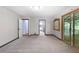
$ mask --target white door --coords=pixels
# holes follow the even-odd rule
[[[19,38],[23,36],[22,33],[22,26],[23,22],[20,18],[19,21]]]

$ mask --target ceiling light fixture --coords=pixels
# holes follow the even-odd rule
[[[31,8],[36,10],[40,10],[42,8],[39,6],[31,6]]]

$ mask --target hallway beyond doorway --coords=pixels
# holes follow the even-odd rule
[[[26,36],[30,35],[29,34],[29,19],[19,19],[19,26],[18,24],[19,28],[19,37]]]
[[[17,40],[1,48],[0,47],[0,52],[5,53],[66,53],[79,52],[79,49],[72,47],[69,46],[63,42],[52,36],[24,36],[24,37]]]
[[[40,36],[44,36],[46,33],[46,21],[44,20],[40,20],[39,23],[39,32]]]

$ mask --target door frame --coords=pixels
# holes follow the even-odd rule
[[[21,20],[28,20],[28,35],[26,36],[29,36],[29,19],[20,19]],[[19,27],[19,20],[18,21],[18,36],[20,39],[19,34],[20,34],[19,31],[20,30]],[[22,35],[23,35],[23,34],[22,33]]]
[[[24,20],[28,20],[28,32],[27,36],[29,36],[29,19],[21,19]]]
[[[40,36],[40,21],[45,21],[45,30],[44,35],[46,35],[46,19],[40,19],[38,22],[38,31]]]

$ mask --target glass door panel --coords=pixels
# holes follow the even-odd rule
[[[72,16],[68,15],[64,17],[64,40],[66,43],[70,45],[71,43],[71,34],[70,29],[71,31],[70,25],[71,27],[71,23],[70,19],[71,21],[71,17]]]
[[[79,12],[75,13],[74,14],[74,46],[79,48]]]

